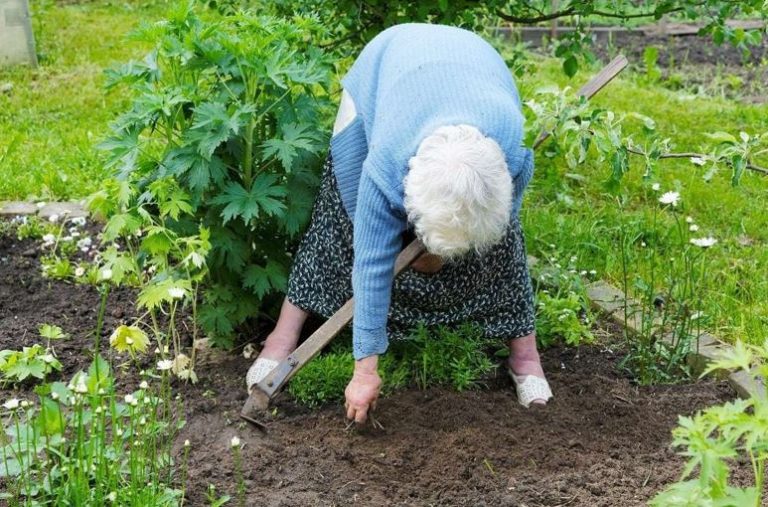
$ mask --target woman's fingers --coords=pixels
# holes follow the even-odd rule
[[[354,417],[355,422],[358,424],[365,424],[367,417],[368,405],[364,405],[357,408]]]

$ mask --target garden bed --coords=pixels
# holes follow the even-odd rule
[[[190,440],[188,495],[191,505],[206,505],[207,485],[214,484],[218,493],[236,496],[237,482],[230,442],[235,435],[241,439],[247,505],[385,505],[627,506],[642,505],[655,493],[678,478],[683,461],[668,447],[678,414],[687,414],[734,397],[726,383],[708,380],[689,385],[637,388],[617,367],[622,352],[609,344],[618,331],[607,326],[598,333],[601,345],[572,349],[555,347],[544,352],[544,365],[557,398],[545,409],[526,410],[519,406],[507,378],[489,379],[487,389],[460,393],[438,388],[402,391],[382,400],[375,416],[385,429],[348,429],[340,406],[334,405],[311,411],[282,398],[266,435],[244,424],[236,417],[245,399],[244,377],[250,361],[239,355],[223,355],[198,365],[198,385],[176,385],[185,400],[186,425],[177,439],[176,451],[180,456],[184,440]],[[35,343],[38,324],[59,324],[71,337],[55,344],[66,377],[89,364],[99,296],[95,288],[42,279],[34,243],[0,235],[0,350]],[[128,289],[112,292],[105,320],[105,334],[134,314],[132,293]],[[110,353],[113,364],[126,364],[116,372],[122,391],[129,392],[139,382],[133,363]],[[0,397],[34,398],[30,389],[19,392],[1,391]],[[747,464],[735,476],[748,478]]]

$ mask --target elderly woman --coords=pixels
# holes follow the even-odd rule
[[[533,296],[518,216],[524,190],[533,172],[532,152],[522,147],[523,118],[517,89],[503,59],[489,44],[471,32],[451,27],[425,24],[404,24],[385,30],[366,46],[342,81],[343,93],[320,190],[310,226],[298,251],[279,319],[247,377],[249,389],[296,348],[301,329],[310,311],[328,317],[354,294],[353,342],[354,374],[346,390],[347,417],[362,423],[378,397],[381,381],[377,371],[378,356],[387,352],[388,336],[399,338],[418,321],[428,325],[476,322],[488,335],[508,340],[511,352],[507,365],[521,405],[544,404],[552,397],[541,366],[535,342]],[[420,238],[429,253],[396,279],[392,276],[397,253],[414,237]]]

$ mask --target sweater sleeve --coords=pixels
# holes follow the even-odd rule
[[[370,356],[384,353],[388,346],[386,327],[391,297],[395,261],[402,247],[402,234],[406,226],[406,220],[398,215],[374,181],[364,171],[361,176],[354,222],[354,259],[352,279],[354,297],[353,338],[353,354],[356,360]]]

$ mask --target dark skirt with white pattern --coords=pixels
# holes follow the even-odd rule
[[[487,336],[508,340],[528,335],[534,331],[534,311],[532,287],[526,259],[524,240],[518,219],[514,217],[502,242],[481,255],[473,253],[446,264],[438,273],[426,274],[408,268],[395,279],[388,322],[389,339],[404,339],[417,323],[428,325],[454,325],[471,322],[481,326]],[[299,308],[328,318],[352,296],[353,225],[344,208],[333,172],[332,160],[330,155],[326,162],[318,195],[315,202],[311,222],[297,252],[289,280],[287,299]]]

